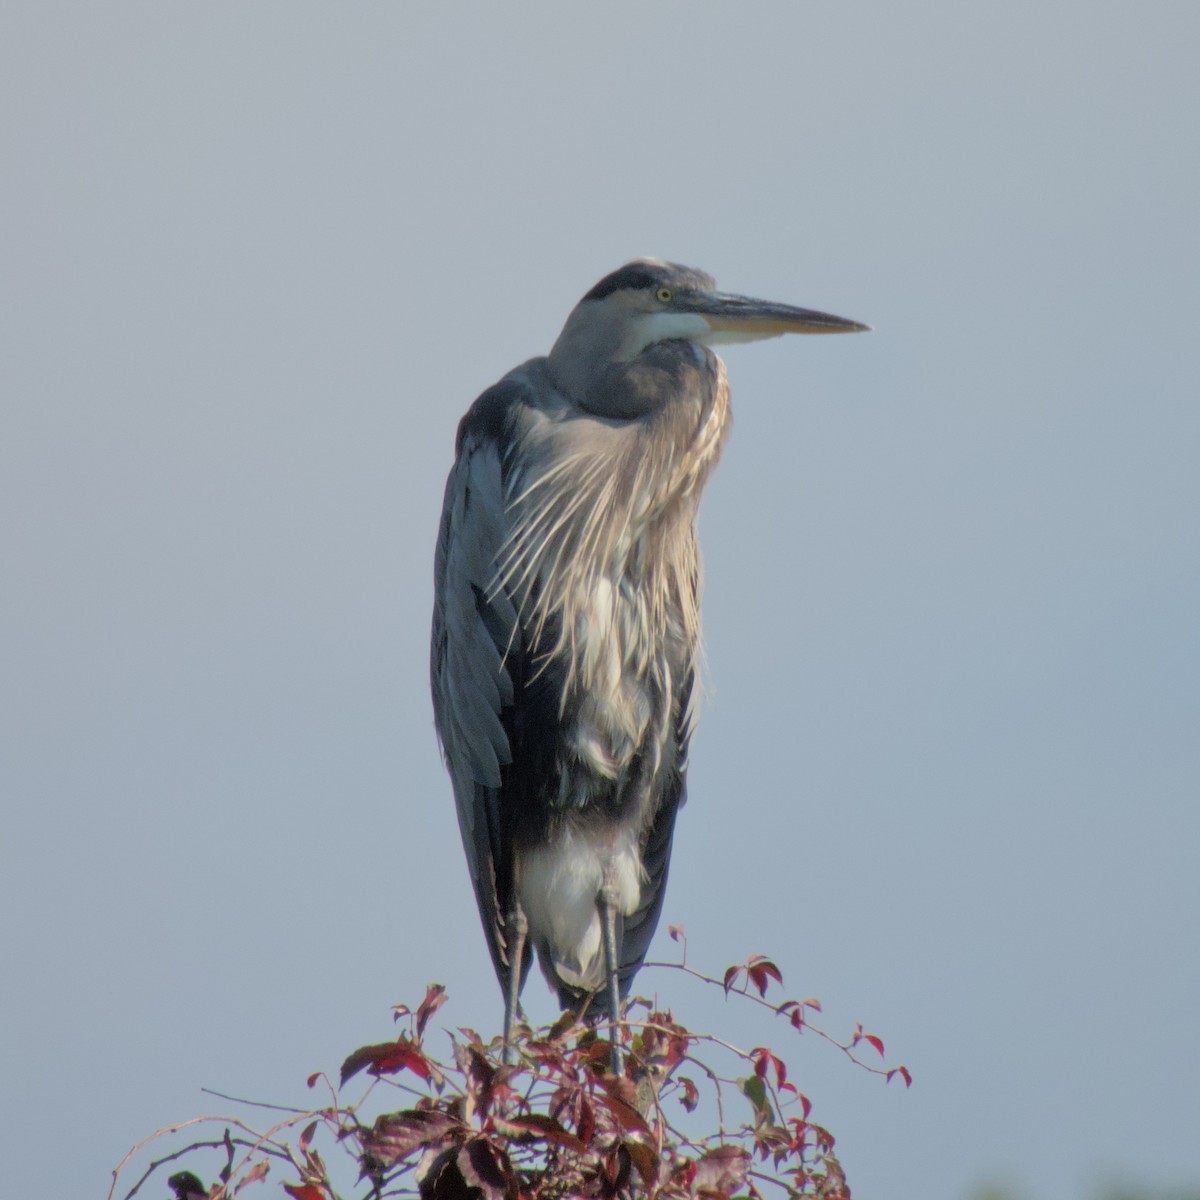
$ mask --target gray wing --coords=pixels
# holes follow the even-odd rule
[[[457,458],[448,478],[435,559],[435,596],[431,648],[431,681],[436,726],[453,787],[461,836],[491,956],[503,988],[510,968],[505,924],[512,898],[512,848],[501,819],[502,769],[512,761],[511,749],[501,714],[513,705],[513,679],[505,651],[514,637],[518,613],[504,591],[494,594],[496,556],[508,534],[503,473],[505,409],[520,398],[522,388],[502,383],[480,397],[460,425]]]

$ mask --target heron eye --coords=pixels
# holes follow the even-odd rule
[[[663,303],[669,303],[672,298],[672,292],[670,288],[662,287],[657,290],[656,295],[658,300]]]

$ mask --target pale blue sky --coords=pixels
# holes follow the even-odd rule
[[[819,996],[834,1032],[864,1021],[915,1074],[912,1091],[881,1087],[811,1039],[793,1047],[792,1069],[835,1134],[856,1196],[963,1200],[995,1178],[1034,1200],[1084,1200],[1109,1178],[1198,1186],[1200,734],[1199,8],[1189,3],[539,5],[38,3],[0,18],[1,280],[0,557],[4,572],[0,681],[3,1122],[6,1194],[100,1196],[123,1150],[156,1125],[214,1107],[200,1087],[303,1103],[305,1075],[388,1033],[388,1006],[446,982],[449,1022],[495,1028],[500,1011],[433,735],[425,671],[433,537],[457,419],[474,396],[514,363],[548,348],[572,304],[602,274],[640,253],[708,269],[726,288],[846,314],[876,327],[856,339],[791,339],[728,351],[736,431],[703,506],[709,679],[664,921],[685,923],[699,964],[770,950],[794,994]],[[696,1025],[723,1020],[714,1000],[663,994]],[[537,977],[525,995],[535,1017],[554,1011]]]

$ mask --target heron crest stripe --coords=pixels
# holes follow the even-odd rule
[[[600,281],[584,296],[583,300],[600,300],[617,291],[630,289],[637,290],[650,288],[657,280],[658,274],[646,264],[635,262],[627,265],[610,274]]]

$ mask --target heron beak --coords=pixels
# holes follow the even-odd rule
[[[725,293],[709,293],[696,298],[694,308],[709,325],[710,334],[698,339],[708,343],[723,343],[759,340],[791,333],[817,334],[867,331],[871,326],[827,313]]]

